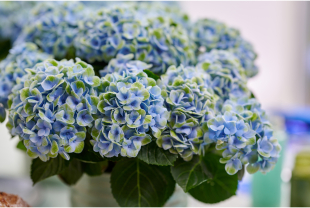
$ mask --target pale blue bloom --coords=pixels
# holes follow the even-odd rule
[[[232,53],[228,51],[220,50],[212,50],[212,51],[200,55],[198,58],[199,64],[195,67],[204,71],[210,75],[211,82],[210,86],[219,97],[218,104],[219,106],[224,102],[231,97],[244,97],[245,95],[249,96],[250,93],[246,85],[247,81],[244,68],[241,65],[237,57]]]
[[[81,3],[77,2],[39,2],[31,11],[29,20],[23,29],[21,34],[16,41],[15,44],[16,45],[27,41],[35,43],[45,52],[49,54],[53,54],[57,58],[61,59],[67,57],[72,57],[74,51],[73,48],[73,43],[76,36],[78,32],[78,23],[85,14],[84,7]]]
[[[99,61],[100,62],[108,62],[119,54],[125,55],[134,54],[134,59],[142,61],[153,66],[150,70],[156,73],[161,74],[165,72],[170,65],[177,65],[182,64],[187,65],[195,62],[195,54],[194,56],[195,44],[190,40],[185,28],[178,24],[175,24],[172,19],[161,17],[152,17],[144,16],[141,21],[139,5],[138,7],[131,6],[125,7],[116,5],[108,7],[94,13],[92,17],[83,19],[83,24],[79,25],[80,31],[76,39],[75,44],[76,52],[78,56],[91,62]]]
[[[95,152],[99,152],[102,157],[109,157],[121,155],[125,157],[136,157],[142,146],[148,144],[151,140],[150,130],[156,132],[166,127],[168,116],[168,110],[163,106],[164,100],[161,94],[161,90],[156,84],[155,80],[149,77],[142,71],[137,70],[131,71],[126,69],[121,75],[117,71],[102,78],[100,88],[104,89],[100,95],[97,107],[98,112],[96,117],[95,124],[92,130],[92,136],[94,140],[91,141]],[[111,60],[114,62],[118,60]]]
[[[11,102],[8,127],[13,136],[19,136],[26,146],[28,155],[34,158],[39,157],[44,161],[55,157],[59,154],[67,160],[71,159],[68,153],[80,153],[84,147],[84,142],[86,135],[86,127],[92,127],[94,118],[93,115],[97,113],[92,107],[98,102],[98,98],[92,94],[93,88],[99,85],[100,79],[94,75],[93,67],[77,59],[76,63],[72,60],[58,61],[51,59],[45,61],[37,64],[33,68],[27,69],[27,74],[20,80],[18,86],[14,88],[10,97]],[[85,82],[85,76],[88,80],[92,79],[94,83]]]
[[[178,68],[172,67],[168,69],[167,74],[162,76],[161,87],[164,89],[162,94],[164,95],[166,108],[171,112],[168,122],[165,129],[157,131],[154,135],[157,139],[158,146],[175,154],[178,154],[186,160],[190,160],[194,154],[198,154],[203,152],[203,146],[200,145],[203,143],[203,133],[201,125],[205,118],[205,115],[213,111],[214,103],[213,93],[208,91],[205,84],[209,81],[205,80],[206,76],[199,76],[199,74],[192,73],[192,76],[187,74],[187,70],[195,70],[190,68],[185,68],[182,66]],[[154,109],[153,111],[158,110],[160,109]]]
[[[204,135],[204,146],[216,142],[216,149],[222,151],[221,163],[226,163],[225,168],[228,174],[234,174],[244,166],[247,166],[248,173],[253,173],[259,170],[263,172],[266,172],[272,169],[279,155],[281,148],[276,138],[272,137],[272,131],[266,115],[255,98],[242,97],[240,98],[233,98],[226,100],[222,107],[221,112],[217,112],[217,116],[210,119],[202,124]]]
[[[191,37],[195,42],[199,48],[198,53],[208,52],[214,49],[229,51],[233,53],[239,60],[242,66],[245,70],[246,77],[251,77],[255,76],[258,72],[257,67],[254,62],[257,56],[251,44],[244,40],[241,36],[238,30],[229,27],[223,23],[210,19],[200,19],[193,24],[189,30]]]

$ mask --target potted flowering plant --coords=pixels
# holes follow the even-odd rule
[[[216,203],[235,195],[238,184],[246,169],[249,173],[266,172],[272,169],[279,156],[280,146],[272,134],[271,126],[261,105],[247,87],[247,80],[257,74],[257,68],[254,63],[256,56],[251,45],[241,37],[239,31],[214,20],[204,19],[194,23],[176,6],[150,2],[130,2],[119,5],[107,4],[96,12],[92,12],[99,4],[84,4],[76,2],[52,3],[41,2],[37,4],[7,57],[0,64],[0,109],[2,121],[8,112],[7,126],[12,136],[19,136],[18,148],[25,150],[32,159],[31,178],[34,184],[51,176],[58,175],[68,185],[76,184],[83,175],[96,176],[108,173],[112,195],[119,206],[163,206],[174,193],[176,184],[196,199],[206,203]],[[99,198],[103,206],[108,205]]]

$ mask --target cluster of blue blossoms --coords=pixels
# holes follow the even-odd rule
[[[167,70],[167,74],[163,75],[160,85],[163,90],[162,94],[165,100],[165,106],[171,114],[168,121],[166,128],[153,135],[157,138],[157,145],[173,153],[178,154],[185,160],[191,160],[194,154],[198,154],[203,152],[203,133],[201,123],[214,113],[214,99],[213,92],[207,86],[210,81],[210,79],[208,75],[192,67],[185,67],[181,66],[177,68],[173,66]]]
[[[190,29],[190,33],[191,37],[195,42],[201,52],[207,51],[208,52],[213,49],[224,50],[234,53],[239,60],[242,66],[245,70],[246,77],[253,77],[258,73],[258,69],[254,62],[257,56],[251,44],[245,40],[241,37],[239,31],[233,28],[228,27],[223,23],[214,20],[208,19],[201,19],[194,23]]]
[[[270,124],[267,119],[265,113],[255,98],[242,97],[244,98],[236,98],[228,100],[224,103],[221,113],[203,124],[204,133],[204,140],[206,144],[216,143],[216,149],[222,151],[223,158],[219,161],[226,164],[226,171],[230,174],[235,174],[237,171],[242,169],[242,165],[247,165],[247,169],[249,173],[253,173],[258,170],[265,172],[271,170],[277,161],[281,148],[277,140],[272,136],[272,132]]]
[[[211,50],[213,51],[202,54],[198,58],[198,64],[196,67],[208,74],[211,78],[211,87],[216,95],[220,98],[218,101],[217,105],[221,105],[226,100],[232,97],[238,97],[248,95],[249,97],[250,93],[246,85],[247,81],[244,70],[241,65],[237,57],[232,53],[227,51],[221,50]]]
[[[31,42],[35,43],[45,52],[49,54],[53,54],[57,58],[63,59],[67,56],[74,56],[74,52],[73,43],[78,32],[78,23],[84,15],[85,13],[83,4],[76,2],[40,2],[31,10],[31,14],[29,18],[28,22],[24,27],[21,34],[18,38],[15,43],[17,45],[24,42]]]
[[[166,127],[169,114],[166,108],[163,107],[164,100],[161,94],[161,89],[156,85],[156,81],[148,76],[143,71],[135,70],[135,72],[125,71],[120,74],[116,72],[109,74],[102,78],[102,82],[97,89],[99,93],[99,102],[97,106],[98,112],[97,118],[95,124],[92,130],[92,137],[95,139],[91,141],[94,147],[94,151],[99,152],[102,157],[111,157],[120,155],[130,157],[136,157],[142,146],[151,142],[150,130],[155,133]],[[136,65],[136,68],[141,67]]]
[[[13,93],[10,97],[11,104],[9,112],[9,119],[8,126],[12,135],[16,135],[20,137],[27,149],[28,155],[32,157],[40,157],[41,160],[46,161],[51,157],[54,158],[59,154],[66,159],[70,159],[68,153],[79,153],[83,150],[86,133],[86,127],[91,126],[96,109],[95,103],[99,100],[97,97],[92,95],[93,87],[97,87],[100,82],[99,77],[94,76],[93,67],[79,60],[74,64],[73,60],[68,61],[64,60],[59,62],[53,59],[49,59],[40,63],[31,69],[27,69],[28,74],[13,88]]]
[[[11,49],[9,54],[4,60],[0,62],[0,103],[5,107],[7,107],[8,97],[11,93],[13,88],[16,84],[18,79],[22,78],[26,73],[25,68],[32,68],[36,64],[50,58],[48,54],[41,52],[35,44],[31,43],[23,43],[16,46]]]
[[[125,8],[116,6],[107,9],[103,9],[99,11],[94,15],[83,21],[83,24],[79,27],[80,31],[76,40],[75,44],[77,56],[92,62],[98,61],[108,62],[118,54],[134,54],[134,58],[153,65],[151,70],[158,74],[164,73],[169,66],[182,64],[187,65],[195,62],[195,44],[189,38],[187,31],[180,25],[174,23],[171,18],[155,17],[157,18],[140,18],[139,11],[131,7]]]
[[[228,174],[234,174],[245,166],[248,172],[253,173],[258,170],[266,172],[273,168],[279,156],[280,146],[272,134],[271,125],[257,100],[251,97],[251,93],[247,86],[247,80],[257,74],[257,68],[254,63],[256,56],[252,46],[241,37],[239,31],[219,22],[207,19],[199,20],[192,25],[186,15],[178,7],[152,2],[128,2],[117,5],[113,3],[45,2],[36,5],[8,57],[0,63],[0,121],[5,120],[5,109],[9,107],[8,128],[13,136],[19,136],[25,145],[30,156],[46,161],[59,155],[68,160],[71,153],[81,153],[88,132],[94,151],[107,158],[117,156],[136,157],[143,145],[147,145],[154,139],[159,147],[179,155],[186,161],[191,160],[194,154],[204,154],[206,147],[213,145],[222,155],[220,162],[226,164],[225,168]],[[64,60],[60,61],[53,60],[49,54],[53,54],[56,59],[61,59],[75,56],[101,67],[100,78],[96,76],[93,67],[77,58],[76,62]],[[154,77],[161,75],[157,81],[149,77],[152,72]],[[0,23],[0,39],[4,35]],[[94,8],[105,6],[94,12]]]
[[[187,67],[181,66],[177,68],[173,66],[169,68],[165,74],[161,76],[161,86],[164,90],[165,105],[171,114],[166,128],[158,134],[153,134],[157,139],[157,144],[164,149],[169,149],[170,152],[179,154],[186,160],[190,160],[193,154],[203,154],[204,147],[211,144],[216,144],[216,149],[222,152],[223,157],[220,162],[226,163],[226,171],[230,174],[234,174],[244,166],[247,166],[248,172],[253,173],[258,170],[266,172],[272,169],[276,163],[281,148],[277,141],[272,135],[272,131],[265,112],[255,98],[250,98],[249,90],[246,87],[246,79],[244,76],[244,70],[241,66],[239,61],[231,52],[214,50],[209,53],[206,53],[200,57],[200,63],[195,67]],[[194,96],[196,92],[198,96]]]

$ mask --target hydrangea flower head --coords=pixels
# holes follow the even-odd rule
[[[165,105],[171,114],[166,127],[154,135],[157,139],[158,146],[175,154],[178,154],[186,160],[190,160],[194,154],[202,153],[203,133],[201,126],[202,122],[211,114],[214,112],[214,98],[212,92],[208,91],[204,84],[209,82],[207,80],[203,80],[204,77],[194,77],[192,73],[182,73],[181,71],[186,72],[195,69],[191,68],[187,69],[182,66],[178,68],[170,67],[167,72],[167,76],[162,76],[162,81],[163,95],[165,99]],[[171,78],[175,72],[180,71],[179,76],[176,76],[173,82],[172,82]],[[199,76],[199,73],[195,74]]]
[[[27,24],[23,29],[22,33],[17,40],[16,43],[17,44],[27,41],[35,43],[45,52],[49,54],[53,54],[57,58],[64,58],[73,54],[73,42],[78,32],[78,21],[82,18],[83,14],[84,8],[82,4],[77,2],[40,2],[31,11],[32,16]]]
[[[233,28],[228,27],[223,23],[214,20],[208,19],[202,19],[195,22],[190,30],[192,39],[196,42],[197,46],[200,47],[200,51],[204,52],[204,51],[208,52],[213,49],[224,50],[234,53],[239,60],[242,66],[245,70],[246,77],[253,77],[258,73],[258,69],[254,62],[257,56],[251,44],[244,40],[240,35],[239,31]]]
[[[161,94],[161,90],[156,84],[155,80],[148,77],[146,73],[142,72],[133,72],[125,71],[121,74],[117,73],[108,74],[102,78],[101,83],[97,90],[100,93],[95,124],[92,130],[92,135],[94,140],[91,141],[95,152],[99,152],[102,157],[111,157],[120,155],[124,157],[136,157],[142,146],[151,142],[151,136],[149,132],[158,132],[166,126],[169,114],[167,110],[163,105],[164,100]]]
[[[272,169],[277,160],[281,148],[277,140],[272,135],[272,130],[264,112],[255,98],[250,98],[245,97],[241,98],[234,98],[226,101],[223,106],[222,113],[209,120],[203,124],[204,136],[204,144],[216,143],[216,149],[223,151],[222,156],[224,157],[219,161],[226,164],[225,168],[228,174],[234,174],[245,165],[249,173],[253,173],[259,170],[262,172],[266,172]]]
[[[142,61],[153,65],[152,71],[159,74],[164,73],[169,66],[182,64],[187,65],[195,61],[195,57],[194,53],[195,45],[190,39],[185,29],[180,25],[174,24],[170,18],[167,19],[160,17],[149,19],[145,17],[147,21],[142,22],[140,17],[136,17],[139,12],[133,7],[124,8],[120,6],[113,6],[101,10],[89,18],[85,19],[79,28],[81,31],[78,36],[75,43],[78,56],[91,62],[97,61],[102,62],[108,62],[119,54],[127,55],[128,54],[134,54],[134,59]]]
[[[27,69],[28,74],[13,89],[13,93],[10,97],[11,102],[8,126],[12,135],[18,135],[26,146],[28,155],[32,157],[40,157],[41,160],[46,161],[51,157],[53,158],[60,154],[64,159],[69,159],[68,153],[80,153],[84,147],[84,142],[86,135],[86,128],[92,126],[93,116],[96,113],[92,107],[94,103],[98,102],[98,98],[92,94],[93,88],[98,86],[100,81],[99,77],[94,76],[93,67],[77,59],[77,62],[64,60],[59,62],[53,59],[49,59],[41,63],[38,63],[33,69]]]
[[[228,51],[220,50],[211,50],[213,51],[202,54],[198,57],[199,62],[197,68],[204,71],[210,75],[211,79],[211,87],[214,91],[220,98],[219,102],[223,102],[233,96],[238,97],[242,96],[249,95],[250,92],[246,86],[247,81],[244,68],[241,65],[237,57],[232,53]]]
[[[19,79],[26,74],[25,69],[33,67],[36,64],[45,60],[51,57],[47,54],[40,51],[36,45],[32,43],[24,43],[11,48],[9,55],[5,59],[0,62],[0,103],[7,109],[8,96],[11,94],[13,86],[16,85],[18,79]]]

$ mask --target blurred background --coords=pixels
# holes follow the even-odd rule
[[[308,88],[310,88],[310,32],[309,28],[310,20],[310,2],[188,2],[179,2],[193,21],[199,18],[212,18],[224,22],[231,27],[238,28],[245,39],[252,43],[258,55],[257,64],[259,68],[259,74],[250,80],[248,85],[258,99],[262,103],[262,107],[267,110],[276,130],[275,134],[280,141],[282,148],[281,157],[275,169],[265,175],[258,173],[251,175],[246,174],[239,186],[237,195],[226,201],[215,205],[216,206],[310,206],[310,151],[310,106],[310,94]],[[22,179],[29,178],[29,161],[21,150],[16,149],[17,139],[11,140],[5,125],[0,124],[0,192],[5,183],[1,178],[8,177],[22,180],[26,189],[31,185],[31,181]],[[35,187],[32,192],[25,193],[22,188],[18,190],[14,189],[4,191],[19,194],[27,200],[37,201],[43,198],[41,190],[45,190],[44,195],[51,199],[57,195],[57,201],[53,200],[42,202],[44,206],[69,206],[69,188],[61,184],[57,178],[53,178]],[[207,206],[190,198],[188,206]],[[55,185],[48,189],[45,188],[49,183]]]

